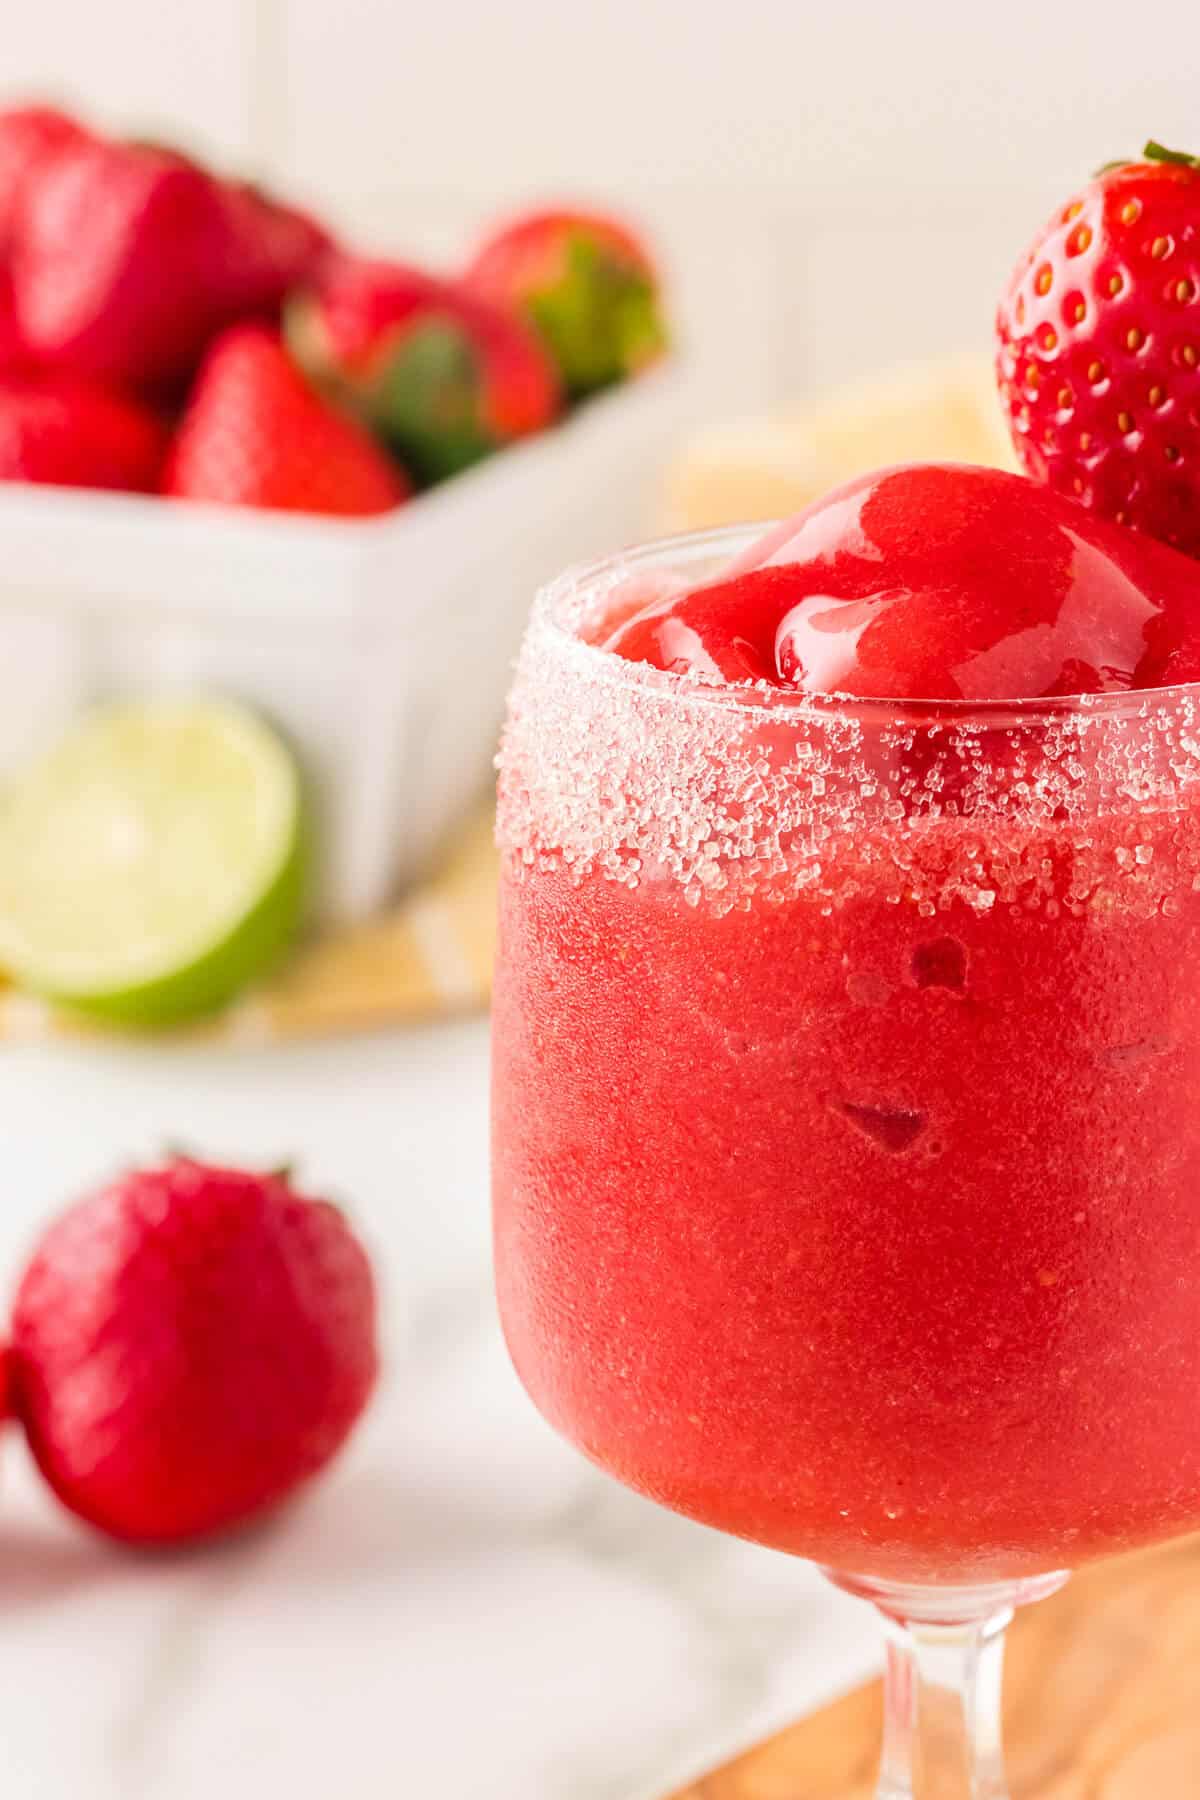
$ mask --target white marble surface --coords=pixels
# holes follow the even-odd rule
[[[306,1181],[347,1202],[372,1243],[386,1288],[387,1376],[369,1421],[336,1471],[293,1510],[250,1538],[199,1554],[143,1559],[109,1549],[54,1508],[10,1433],[0,1494],[0,1755],[6,1792],[43,1800],[225,1800],[426,1797],[436,1800],[646,1800],[859,1676],[874,1661],[873,1621],[800,1564],[724,1540],[650,1507],[592,1470],[540,1422],[508,1369],[490,1302],[486,1175],[486,1027],[472,1022],[343,1045],[264,1054],[42,1049],[2,1052],[4,1112],[0,1266],[10,1287],[37,1222],[119,1164],[174,1142],[235,1159],[298,1157]]]

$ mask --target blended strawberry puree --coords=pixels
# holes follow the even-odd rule
[[[1200,628],[1200,566],[1012,476],[930,465],[864,477],[752,551],[686,540],[560,585],[538,603],[513,697],[501,772],[501,944],[495,1004],[495,1244],[504,1327],[521,1378],[548,1419],[619,1479],[704,1523],[850,1571],[916,1581],[994,1578],[1046,1570],[1200,1526],[1200,713],[1193,619]]]

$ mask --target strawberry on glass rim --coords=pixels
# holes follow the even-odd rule
[[[998,381],[1017,451],[1027,472],[1100,514],[1153,535],[1192,555],[1200,555],[1200,158],[1149,141],[1140,160],[1110,164],[1057,211],[1024,254],[998,307]]]

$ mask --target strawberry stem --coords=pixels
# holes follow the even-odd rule
[[[1152,139],[1146,142],[1143,151],[1144,161],[1174,164],[1200,170],[1200,158],[1188,153],[1168,148]]]

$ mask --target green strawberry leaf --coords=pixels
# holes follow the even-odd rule
[[[624,264],[590,238],[576,233],[568,246],[564,270],[556,283],[530,296],[527,310],[558,367],[568,393],[575,399],[619,382],[650,361],[665,348],[666,338],[654,286],[642,273]]]
[[[1194,169],[1200,169],[1200,158],[1188,153],[1170,149],[1153,140],[1148,140],[1143,149],[1143,159],[1147,161],[1179,165]]]
[[[394,445],[404,463],[421,482],[433,483],[462,470],[490,453],[497,445],[483,423],[481,406],[482,378],[478,355],[461,327],[450,320],[432,320],[391,338],[378,358],[369,389],[369,413],[376,428]]]
[[[1196,169],[1200,168],[1200,158],[1188,153],[1171,149],[1152,139],[1145,142],[1140,160],[1147,162],[1176,165]],[[1098,167],[1095,172],[1096,177],[1130,166],[1134,159],[1126,157],[1112,160]]]

